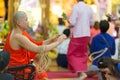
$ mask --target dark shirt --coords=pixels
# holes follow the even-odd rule
[[[14,80],[14,78],[11,74],[7,73],[3,73],[1,74],[0,75],[0,80]]]

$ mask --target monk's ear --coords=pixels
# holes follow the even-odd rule
[[[20,24],[21,24],[19,20],[18,21],[17,19],[16,24],[20,26]]]

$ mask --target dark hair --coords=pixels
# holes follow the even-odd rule
[[[106,33],[109,28],[109,22],[106,20],[101,20],[100,23],[100,30],[102,33]]]
[[[68,38],[70,35],[70,29],[66,29],[63,31],[63,35],[64,33]]]
[[[97,64],[98,68],[103,69],[101,68],[106,68],[110,69],[111,73],[112,71],[113,76],[118,77],[116,78],[120,77],[119,65],[118,65],[120,62],[119,60],[115,60],[107,57],[102,57],[104,58],[100,58],[98,61],[98,66]],[[105,76],[103,74],[103,78],[105,78]],[[103,79],[105,80],[107,79]]]
[[[64,20],[63,22],[63,18],[58,18],[59,25],[65,25]]]
[[[10,58],[10,57],[9,53],[4,50],[2,51],[0,51],[0,73],[3,69],[4,71],[5,66],[6,68],[9,62]]]
[[[101,58],[98,60],[98,68],[107,68],[110,67],[111,65],[113,65],[113,62],[112,59],[108,58],[108,57],[103,57],[103,58]],[[108,63],[111,62],[111,63]],[[110,65],[110,66],[109,65]]]
[[[100,25],[98,21],[95,21],[94,26],[95,29],[100,29]]]

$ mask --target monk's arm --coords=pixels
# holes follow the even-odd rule
[[[33,43],[26,37],[22,35],[18,35],[17,37],[16,35],[16,40],[18,41],[18,45],[23,48],[27,49],[29,51],[37,53],[43,52],[47,52],[47,51],[51,50],[61,43],[66,37],[63,35],[59,37],[56,41],[52,43],[47,45],[43,45],[39,46]]]
[[[57,39],[60,35],[58,34],[53,37],[49,39],[43,41],[43,44],[49,44],[56,41]]]

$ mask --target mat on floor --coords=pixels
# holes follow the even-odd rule
[[[68,71],[64,72],[60,71],[56,72],[58,71],[55,71],[51,72],[47,72],[48,76],[48,78],[52,79],[59,78],[77,78],[77,73],[67,72]],[[96,74],[94,77],[90,78],[86,78],[85,80],[97,80],[98,78],[98,76]]]

